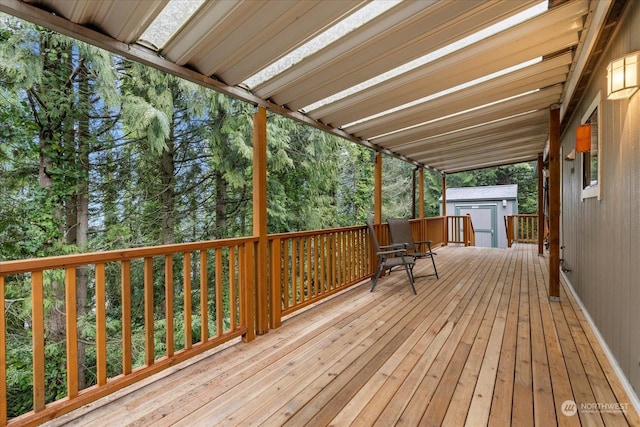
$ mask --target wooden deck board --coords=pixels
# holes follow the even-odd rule
[[[560,303],[547,300],[547,258],[538,256],[534,245],[517,245],[507,250],[454,247],[439,248],[437,260],[441,280],[426,276],[417,280],[418,296],[413,295],[401,271],[382,278],[372,294],[367,282],[284,321],[281,327],[249,343],[240,342],[188,364],[179,365],[128,390],[124,390],[53,421],[49,425],[158,425],[232,425],[298,426],[443,425],[459,426],[552,425],[640,425],[640,420],[580,308],[563,285]],[[577,415],[564,416],[562,403],[573,400],[579,406]],[[596,405],[621,403],[628,412],[598,410]],[[416,267],[418,275],[429,271],[430,262],[422,262]]]

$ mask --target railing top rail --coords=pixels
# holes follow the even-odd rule
[[[172,254],[240,245],[250,242],[258,242],[258,237],[252,236],[250,237],[234,238],[188,243],[173,244],[157,246],[125,249],[91,253],[56,256],[42,258],[7,261],[0,262],[0,275],[16,274],[58,268],[64,268],[99,263],[122,261],[140,258]]]
[[[366,228],[365,225],[356,225],[354,226],[340,227],[317,230],[290,232],[271,234],[268,235],[269,240],[288,238],[304,237],[316,235],[323,235],[332,233],[349,231],[362,230]],[[428,217],[423,220],[436,220],[444,217]],[[418,221],[421,219],[417,218],[408,220],[412,222]]]
[[[519,217],[528,217],[537,218],[538,216],[538,214],[515,214],[510,216]]]
[[[358,226],[340,227],[335,228],[331,228],[319,230],[302,231],[294,232],[290,232],[271,234],[268,235],[268,239],[271,240],[278,238],[282,239],[287,238],[305,237],[309,236],[329,234],[339,232],[352,231],[366,229],[365,225]]]

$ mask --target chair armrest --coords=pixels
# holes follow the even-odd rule
[[[403,256],[408,254],[407,253],[406,249],[395,249],[393,250],[376,252],[377,255],[399,255]]]
[[[378,246],[381,249],[393,248],[400,249],[406,249],[407,245],[406,243],[392,243],[394,244]]]
[[[420,241],[414,242],[416,245],[425,244],[431,245],[433,241],[431,240],[427,240],[423,241]]]
[[[431,246],[432,241],[431,240],[428,240],[424,241],[414,242],[417,248],[419,248],[423,245],[427,245],[428,249],[429,250],[421,250],[421,252],[423,252],[427,253],[431,255],[437,255],[437,253],[432,251]]]

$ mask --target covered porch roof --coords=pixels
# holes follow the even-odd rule
[[[469,1],[381,1],[346,0],[325,2],[286,0],[243,1],[162,0],[144,1],[98,0],[0,0],[0,10],[172,73],[415,164],[445,173],[534,160],[544,151],[549,135],[549,106],[560,106],[564,116],[611,8],[613,3],[581,0],[542,2],[535,0],[477,2]]]

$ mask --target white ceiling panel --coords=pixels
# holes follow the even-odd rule
[[[256,88],[254,92],[261,96],[278,97],[282,103],[289,103],[295,99],[297,108],[301,108],[323,98],[379,75],[395,67],[425,55],[492,24],[535,3],[529,0],[520,2],[509,1],[489,2],[455,1],[455,2],[426,0],[414,2],[403,2],[375,20],[348,35],[340,42],[326,48],[286,72]]]
[[[424,156],[445,149],[452,151],[478,145],[485,146],[490,143],[526,137],[542,135],[548,133],[548,113],[544,111],[539,111],[470,128],[460,131],[452,132],[423,140],[422,144],[403,150],[404,153],[413,156]]]
[[[238,84],[328,27],[349,12],[352,12],[365,3],[361,0],[322,2],[283,0],[275,2],[245,2],[237,0],[208,1],[193,18],[191,23],[180,32],[161,52],[169,59],[181,65],[188,65],[206,75],[214,75],[233,85]]]
[[[540,56],[550,55],[577,44],[579,27],[575,23],[586,11],[586,2],[581,1],[563,5],[527,22],[498,34],[488,39],[452,53],[423,67],[412,71],[309,113],[309,116],[337,127],[438,92],[501,70]],[[297,103],[289,103],[289,108],[298,108]],[[272,97],[277,100],[277,93]]]
[[[550,86],[564,82],[568,73],[571,60],[571,54],[567,53],[548,61],[543,61],[537,64],[462,90],[380,117],[376,119],[343,128],[347,132],[360,136],[367,135],[374,137],[401,128],[412,126],[442,117],[528,92],[533,90]]]
[[[409,147],[419,145],[427,138],[506,118],[516,115],[543,109],[547,109],[556,102],[562,91],[562,87],[558,85],[516,98],[463,114],[442,119],[372,140],[376,144],[400,151]]]
[[[26,3],[31,3],[55,12],[65,17],[71,22],[90,27],[98,28],[106,34],[115,39],[128,43],[135,42],[167,4],[170,0],[147,0],[142,2],[125,0],[58,1],[52,0],[25,0]]]

